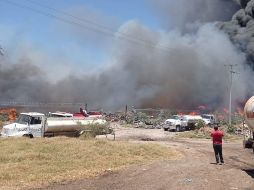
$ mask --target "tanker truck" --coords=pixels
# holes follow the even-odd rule
[[[85,126],[93,124],[97,124],[101,125],[106,123],[106,120],[102,119],[94,118],[80,118],[68,117],[64,118],[46,117],[44,114],[35,112],[31,112],[27,113],[21,113],[15,123],[3,126],[1,133],[1,137],[31,137],[29,138],[38,137],[46,137],[63,135],[66,136],[77,136],[81,135],[85,130],[86,132]]]
[[[244,108],[244,112],[245,122],[250,130],[250,135],[248,140],[246,142],[244,139],[244,147],[248,148],[251,147],[252,147],[253,151],[254,154],[254,96],[252,96],[246,103]]]

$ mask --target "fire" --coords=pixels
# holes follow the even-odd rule
[[[193,116],[201,114],[197,111],[192,111],[190,112],[184,111],[180,112],[178,112],[178,115],[192,115]]]
[[[4,109],[0,109],[0,114],[6,114],[8,117],[8,121],[15,121],[16,119],[17,114],[17,110],[13,108],[2,108]]]
[[[181,116],[186,114],[182,113],[184,112],[179,112],[178,115],[182,115]]]
[[[239,115],[243,116],[244,114],[244,112],[242,108],[238,107],[237,106],[237,111]]]
[[[228,114],[229,112],[230,111],[226,108],[223,108],[223,111]]]
[[[192,116],[197,115],[199,114],[195,111],[190,112],[188,115],[194,115]]]

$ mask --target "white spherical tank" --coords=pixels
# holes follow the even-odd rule
[[[244,111],[245,121],[249,128],[254,132],[254,96],[252,96],[246,103],[244,109]]]

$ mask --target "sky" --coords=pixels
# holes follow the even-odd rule
[[[124,1],[106,0],[108,1],[96,0],[44,0],[40,1],[36,0],[29,1],[25,0],[0,0],[0,43],[3,48],[12,50],[12,54],[19,54],[20,49],[29,48],[34,51],[35,56],[42,56],[41,53],[45,53],[49,58],[48,62],[54,62],[61,57],[67,64],[82,68],[85,70],[91,70],[96,69],[110,62],[111,41],[113,37],[106,34],[101,35],[96,44],[93,38],[97,38],[96,31],[101,30],[101,25],[110,28],[115,33],[122,24],[131,20],[136,20],[142,23],[148,27],[158,29],[159,23],[152,9],[151,4],[144,0],[134,1],[136,0]],[[67,16],[48,8],[52,8],[62,12],[67,13],[80,19],[84,18],[93,23],[88,23],[68,17],[67,20],[75,23],[67,23],[52,17],[52,15],[60,17],[65,19]],[[38,5],[38,3],[42,5],[48,7],[42,7]],[[95,31],[90,29],[95,27]],[[100,25],[98,29],[96,24]],[[49,16],[43,14],[51,14]],[[74,24],[78,23],[82,25]],[[31,3],[36,2],[37,4]]]
[[[230,40],[229,36],[217,27],[218,22],[229,21],[240,7],[234,0],[133,0],[126,1],[111,0],[0,0],[0,45],[4,50],[4,56],[0,56],[0,101],[39,102],[65,102],[69,103],[86,102],[94,108],[102,108],[110,110],[117,110],[123,108],[127,105],[134,105],[141,108],[154,107],[180,109],[192,109],[202,105],[207,105],[212,108],[221,107],[228,103],[228,95],[229,73],[225,66],[230,63],[239,65],[238,70],[243,75],[234,82],[234,94],[239,94],[233,97],[235,104],[250,94],[253,84],[249,84],[252,79],[252,73],[249,68],[245,69],[245,54],[238,49]]]

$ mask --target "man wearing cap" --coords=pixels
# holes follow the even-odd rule
[[[212,131],[211,135],[213,142],[213,147],[215,155],[216,160],[216,164],[218,164],[220,160],[220,165],[221,164],[224,163],[222,151],[222,139],[224,135],[224,133],[222,131],[218,130],[218,126],[214,126],[214,131]]]

